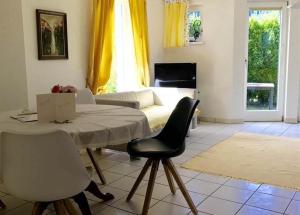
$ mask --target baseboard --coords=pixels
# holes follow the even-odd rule
[[[216,122],[216,118],[210,117],[204,117],[200,116],[202,117],[198,117],[198,122],[202,122],[200,121],[207,122],[211,122],[215,123]]]
[[[297,124],[298,123],[298,119],[296,118],[285,118],[284,121],[286,123]]]
[[[244,120],[242,119],[229,119],[219,118],[209,117],[205,117],[201,116],[203,117],[199,117],[200,121],[209,122],[217,123],[232,124],[240,124],[244,123]]]
[[[242,119],[228,119],[216,118],[216,122],[218,123],[233,124],[240,124],[244,123],[244,120]]]

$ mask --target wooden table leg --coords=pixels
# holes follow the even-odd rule
[[[106,184],[106,181],[104,176],[93,154],[93,152],[91,148],[88,148],[86,149],[89,156],[96,171],[98,176],[99,176],[100,180],[103,183],[101,184]]]
[[[32,215],[42,215],[43,213],[47,208],[47,206],[52,202],[35,202],[32,210]]]
[[[70,199],[66,199],[64,200],[63,200],[65,207],[67,211],[70,215],[78,215],[78,212],[72,203]]]
[[[57,215],[67,215],[68,213],[66,210],[64,203],[61,199],[60,201],[55,201],[54,203],[54,207]]]

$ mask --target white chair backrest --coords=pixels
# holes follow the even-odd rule
[[[90,89],[86,88],[84,89],[78,90],[77,92],[76,99],[76,103],[79,104],[96,104],[95,98]]]
[[[80,155],[71,137],[64,131],[50,131],[37,134],[24,134],[7,132],[3,132],[1,141],[2,145],[2,177],[4,185],[11,194],[26,200],[35,201],[51,201],[68,198],[82,192],[88,186],[91,181],[80,157]]]

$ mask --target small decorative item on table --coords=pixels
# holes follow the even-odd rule
[[[60,123],[68,122],[74,119],[76,110],[75,98],[76,88],[72,86],[68,86],[64,87],[59,85],[55,85],[52,89],[50,94],[45,94],[37,95],[37,103],[38,121],[41,122],[52,122],[52,121]]]

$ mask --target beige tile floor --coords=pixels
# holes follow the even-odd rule
[[[245,181],[210,175],[196,172],[180,168],[179,165],[197,154],[206,150],[239,131],[300,138],[300,124],[270,123],[250,123],[230,125],[224,124],[200,123],[197,129],[192,130],[191,136],[186,139],[187,145],[185,153],[172,161],[178,166],[178,170],[200,214],[223,215],[274,215],[278,214],[295,215],[300,214],[300,192],[265,184],[256,184]],[[109,202],[102,203],[96,198],[89,194],[87,194],[94,215],[122,215],[139,214],[142,209],[149,173],[146,177],[135,195],[130,202],[126,202],[125,199],[143,165],[146,160],[131,161],[126,153],[109,150],[103,150],[102,154],[97,155],[98,161],[108,182],[106,186],[98,185],[103,192],[110,192],[115,195],[115,199]],[[192,214],[178,189],[175,196],[171,194],[161,165],[160,170],[157,176],[149,214],[153,215],[162,214],[179,215]],[[14,197],[7,194],[4,188],[0,184],[0,198],[7,204],[7,209],[0,211],[0,214],[15,215],[19,214],[22,215],[31,214],[32,203]],[[54,214],[53,206],[44,214]],[[82,157],[86,164],[90,162],[85,154]],[[98,182],[99,181],[94,171],[91,176]]]

